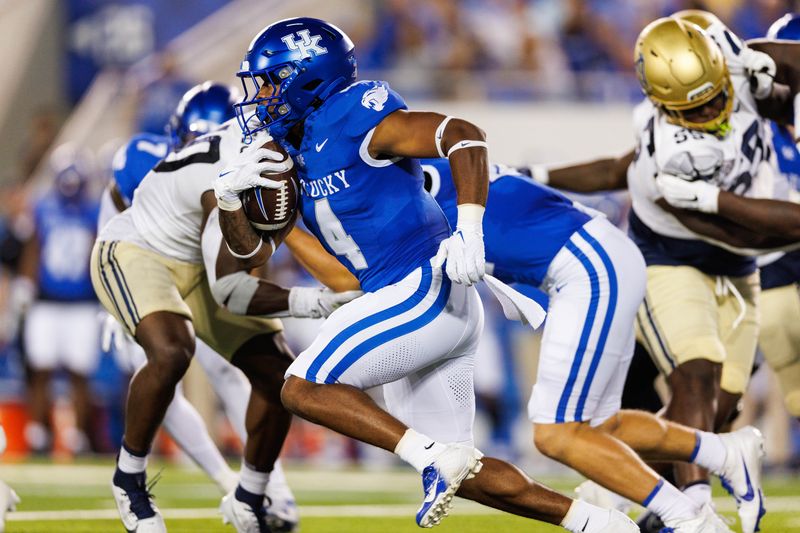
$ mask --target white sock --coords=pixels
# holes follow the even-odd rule
[[[180,387],[178,387],[174,397],[167,410],[163,422],[164,426],[181,449],[226,493],[235,488],[237,477],[235,473],[231,470],[208,433],[207,428],[202,418],[195,408],[184,396]],[[233,488],[229,487],[233,480]]]
[[[721,438],[716,434],[708,432],[698,431],[696,433],[697,440],[690,462],[708,469],[714,473],[719,473],[723,467],[727,452]]]
[[[264,494],[270,478],[270,472],[259,472],[243,461],[241,467],[239,485],[245,490],[254,494]]]
[[[251,385],[242,372],[203,343],[198,343],[195,352],[195,358],[203,368],[214,391],[220,399],[225,413],[242,444],[247,441],[247,433],[245,427],[245,416],[251,389]]]
[[[142,456],[133,454],[130,450],[127,449],[124,443],[123,443],[120,450],[117,465],[120,470],[125,473],[132,474],[140,473],[146,471],[147,461],[147,455]]]
[[[698,506],[694,501],[671,484],[662,479],[657,484],[648,497],[642,503],[643,506],[657,515],[666,523],[673,520],[688,519],[697,515],[698,511]]]
[[[598,507],[581,500],[574,500],[568,512],[562,521],[560,525],[569,531],[575,533],[594,533],[600,531],[608,525],[611,514],[609,510]]]
[[[420,473],[433,462],[434,457],[444,450],[445,445],[434,441],[434,440],[409,428],[398,443],[394,451],[400,458],[408,463]]]
[[[712,491],[709,483],[702,480],[701,482],[697,482],[683,488],[682,492],[690,498],[697,504],[701,506],[712,501]]]

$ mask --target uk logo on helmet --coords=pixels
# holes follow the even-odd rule
[[[322,55],[328,53],[328,49],[318,44],[321,39],[321,35],[311,35],[308,29],[296,31],[296,35],[301,39],[296,41],[293,34],[284,35],[281,39],[290,50],[299,50],[303,59],[311,57],[311,51],[316,56]]]

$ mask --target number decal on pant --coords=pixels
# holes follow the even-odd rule
[[[356,270],[362,270],[368,267],[367,263],[360,249],[351,236],[347,234],[342,224],[333,212],[327,197],[319,200],[315,201],[315,217],[323,237],[328,246],[333,250],[336,255],[343,255],[348,259]]]

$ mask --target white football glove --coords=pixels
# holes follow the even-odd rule
[[[101,347],[104,352],[110,352],[113,345],[116,352],[122,352],[126,349],[127,343],[135,342],[118,320],[110,314],[101,311],[99,318],[102,322],[101,331]]]
[[[755,98],[761,100],[769,97],[772,93],[776,69],[775,61],[771,57],[765,53],[745,47],[741,52],[741,56],[745,74],[748,78],[750,82],[750,88]]]
[[[288,316],[299,318],[326,318],[334,311],[341,306],[363,295],[363,291],[355,290],[339,292],[335,292],[326,288],[304,287],[292,287],[289,293],[289,303]]]
[[[242,207],[239,193],[248,189],[256,187],[263,187],[271,189],[278,189],[282,186],[281,182],[262,177],[261,172],[281,173],[291,169],[292,163],[280,153],[263,148],[259,148],[245,151],[227,167],[222,171],[214,182],[214,190],[219,208],[228,211],[235,211]]]
[[[716,186],[703,180],[690,181],[682,177],[670,174],[661,174],[656,177],[656,184],[664,199],[671,205],[675,207],[699,211],[707,213],[718,213],[718,197],[721,190]]]
[[[469,286],[481,280],[485,275],[485,254],[482,229],[483,206],[471,204],[463,204],[458,206],[459,213],[456,231],[448,238],[441,242],[436,256],[433,263],[433,267],[440,267],[446,262],[446,274],[454,282]]]

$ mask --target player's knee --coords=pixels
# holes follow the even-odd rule
[[[694,399],[694,401],[711,401],[716,398],[719,387],[721,364],[705,360],[694,360],[683,364],[673,371],[669,378],[670,386],[675,396],[681,396]]]
[[[176,382],[180,380],[188,369],[194,351],[188,346],[180,342],[168,342],[147,353],[149,366],[155,369],[155,374],[164,379],[172,380]]]
[[[578,423],[564,423],[560,424],[534,424],[534,443],[538,451],[552,459],[559,460],[563,457],[567,450],[567,448],[573,440],[571,437],[578,428]]]
[[[302,415],[304,402],[310,400],[308,396],[309,388],[315,385],[297,376],[289,376],[286,380],[281,390],[281,401],[286,409],[296,415]]]

